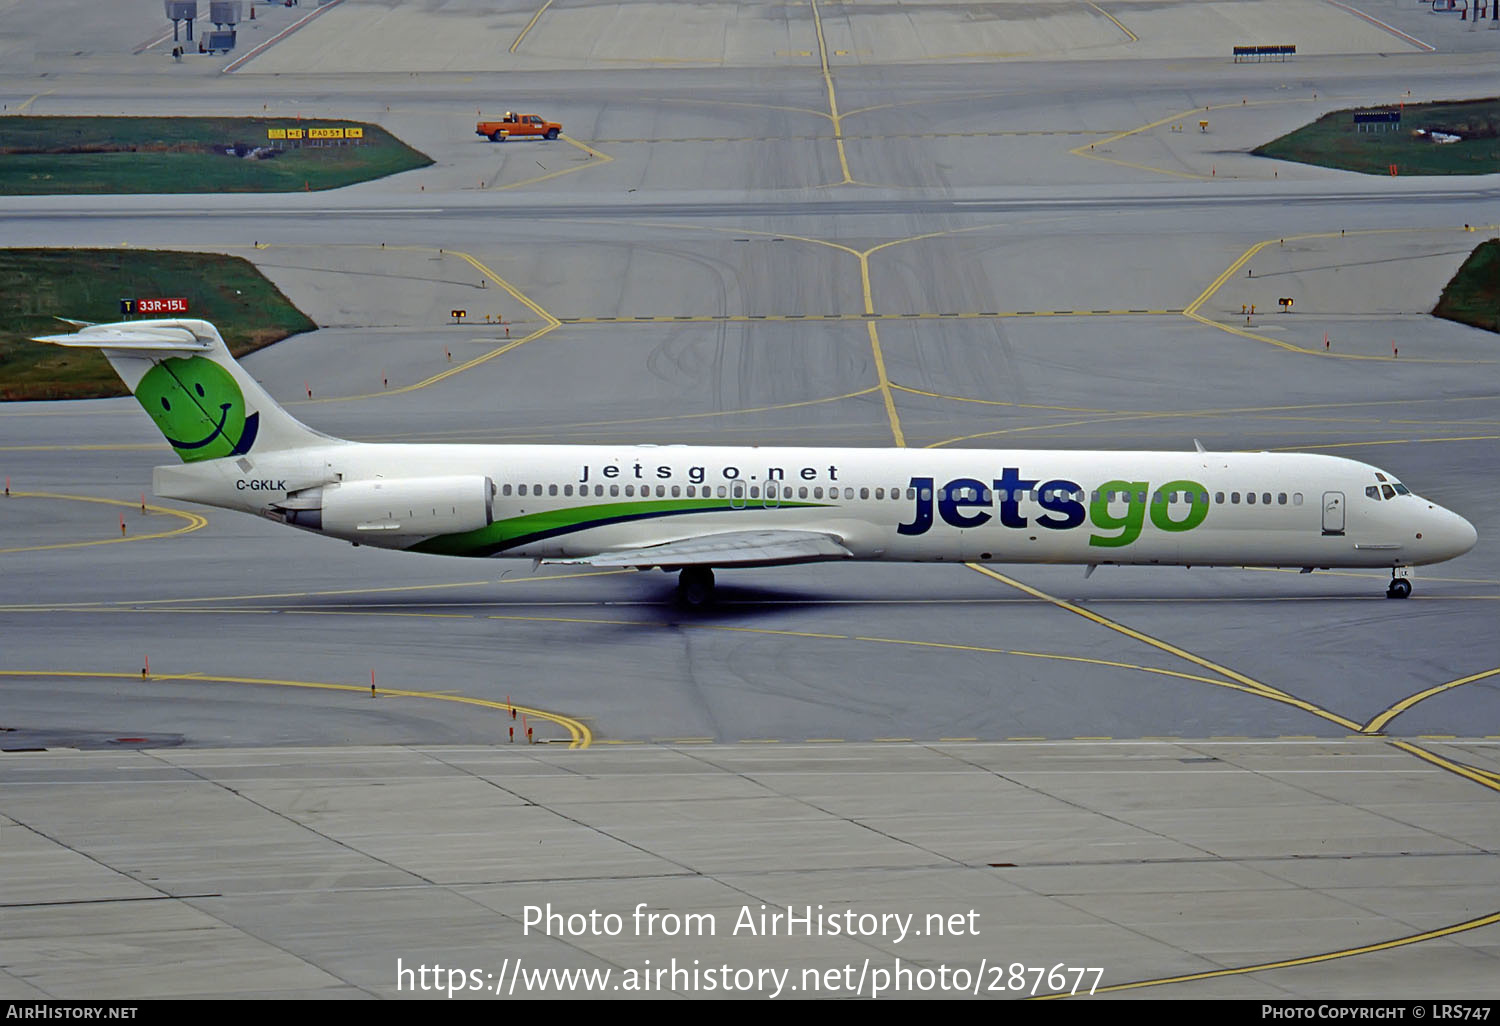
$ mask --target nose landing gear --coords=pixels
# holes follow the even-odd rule
[[[1398,567],[1393,570],[1393,575],[1386,593],[1386,597],[1392,599],[1404,599],[1409,597],[1412,591],[1412,584],[1409,567]]]

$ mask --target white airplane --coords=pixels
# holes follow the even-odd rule
[[[711,601],[715,569],[843,560],[1066,564],[1199,565],[1393,569],[1387,596],[1405,599],[1411,592],[1411,567],[1452,559],[1474,547],[1478,534],[1466,519],[1414,494],[1391,474],[1362,462],[1314,454],[1198,452],[532,445],[376,444],[339,440],[306,427],[281,408],[233,359],[215,327],[201,320],[161,319],[93,325],[37,341],[101,350],[184,462],[153,470],[155,495],[251,513],[353,543],[445,555],[532,559],[536,562],[677,571],[679,599],[692,607]]]

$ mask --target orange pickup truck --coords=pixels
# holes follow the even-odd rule
[[[496,142],[504,141],[507,137],[526,136],[539,136],[551,140],[555,139],[560,135],[561,123],[548,121],[537,115],[531,114],[518,115],[507,111],[502,119],[491,121],[479,121],[476,126],[476,134],[487,137]]]

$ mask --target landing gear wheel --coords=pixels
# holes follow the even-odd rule
[[[1404,599],[1410,596],[1412,589],[1412,585],[1410,580],[1401,578],[1396,578],[1391,581],[1387,590],[1387,597],[1393,599]]]
[[[695,566],[683,568],[680,572],[677,593],[679,604],[689,608],[703,608],[713,601],[714,583],[714,575],[711,568]]]

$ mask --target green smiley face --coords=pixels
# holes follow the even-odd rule
[[[135,396],[185,463],[242,454],[250,450],[258,429],[259,413],[247,415],[241,390],[229,372],[211,360],[199,357],[173,358],[159,363],[144,375],[135,390]]]

